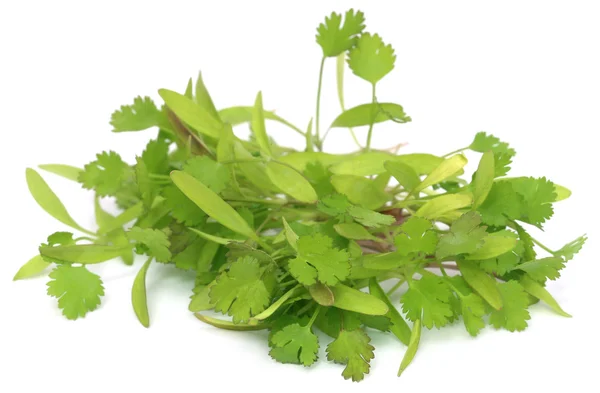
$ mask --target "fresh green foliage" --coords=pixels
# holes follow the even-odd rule
[[[394,335],[406,350],[398,353],[399,375],[418,359],[417,350],[434,341],[420,338],[455,322],[464,326],[466,335],[477,336],[487,325],[512,331],[525,330],[530,319],[529,306],[539,300],[559,315],[571,317],[545,287],[548,280],[556,280],[587,241],[585,234],[559,249],[543,246],[534,236],[554,215],[554,203],[568,198],[572,192],[544,177],[508,176],[516,152],[507,143],[488,133],[478,132],[470,144],[441,156],[425,153],[396,154],[397,148],[379,149],[370,147],[374,125],[384,122],[399,129],[412,120],[399,103],[378,100],[376,88],[402,56],[378,34],[366,31],[365,17],[361,11],[350,10],[343,14],[333,13],[317,28],[316,40],[321,50],[315,113],[307,115],[300,128],[264,107],[262,93],[245,105],[222,108],[213,100],[201,73],[183,91],[159,89],[160,103],[141,96],[114,112],[109,122],[113,132],[146,131],[151,135],[138,156],[126,157],[108,149],[82,167],[58,164],[39,165],[41,169],[70,180],[93,193],[94,231],[80,226],[41,175],[30,167],[26,171],[26,184],[35,202],[61,225],[38,248],[38,253],[17,271],[14,281],[49,274],[47,294],[58,299],[59,308],[67,319],[77,319],[98,308],[105,288],[91,265],[117,259],[137,270],[131,289],[131,306],[142,327],[150,326],[152,286],[146,286],[147,274],[171,276],[170,268],[179,270],[177,285],[189,285],[189,311],[205,324],[233,331],[269,330],[267,352],[277,362],[310,366],[317,361],[319,348],[326,348],[326,359],[344,365],[342,377],[360,382],[369,372],[375,350],[368,335],[371,329]],[[329,114],[334,119],[325,134],[320,134],[320,104],[325,62],[336,58],[337,93],[342,112]],[[371,92],[352,108],[344,109],[344,69],[370,83]],[[342,132],[338,128],[347,128],[358,149],[345,155],[324,152],[325,136]],[[269,133],[273,121],[302,136],[305,146],[281,146]],[[355,127],[368,127],[365,144],[356,138]],[[242,140],[234,127],[249,128],[251,137]],[[101,207],[111,201],[120,211],[111,215]],[[204,311],[222,313],[224,317],[205,316]],[[395,281],[386,293],[381,282]],[[478,163],[473,174],[467,162]]]

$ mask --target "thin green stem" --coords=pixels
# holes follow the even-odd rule
[[[531,238],[534,243],[547,252],[553,255],[556,253],[553,251],[548,247],[544,245],[537,240],[533,238]]]
[[[370,151],[371,147],[371,143],[372,133],[374,125],[374,121],[375,119],[373,118],[369,126],[367,138],[366,147],[366,152]],[[376,85],[374,82],[372,85],[372,103],[374,104],[376,101]]]
[[[311,318],[306,326],[309,330],[311,328],[317,317],[321,309],[321,306],[317,306]]]
[[[316,144],[320,151],[322,148],[320,138],[320,105],[322,85],[323,76],[324,70],[324,66],[326,58],[324,55],[320,64],[318,84],[317,92],[316,105],[316,115],[315,119],[316,121],[315,128]]]
[[[464,147],[459,149],[458,149],[446,154],[441,157],[443,157],[445,158],[455,154],[460,153],[470,148],[468,147]]]
[[[401,279],[391,288],[385,293],[387,294],[385,295],[390,296],[403,285],[406,281],[405,279]]]

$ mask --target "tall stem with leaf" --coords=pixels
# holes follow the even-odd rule
[[[372,108],[372,114],[371,121],[369,126],[366,144],[366,151],[370,151],[371,145],[372,133],[375,121],[376,115],[377,117],[376,100],[376,83],[372,83],[372,100],[371,102],[373,107]]]

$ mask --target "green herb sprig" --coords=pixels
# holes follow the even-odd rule
[[[113,151],[103,151],[81,169],[61,164],[41,165],[41,169],[80,183],[83,188],[95,191],[96,230],[80,227],[38,172],[28,167],[25,176],[34,200],[50,215],[74,231],[51,233],[37,254],[16,273],[15,280],[36,276],[50,269],[47,294],[56,298],[65,318],[77,319],[98,308],[105,291],[100,277],[89,270],[87,265],[118,259],[130,266],[136,254],[147,258],[133,281],[131,296],[132,307],[142,326],[149,327],[152,313],[147,304],[146,274],[156,264],[169,264],[196,278],[188,308],[200,320],[218,328],[241,331],[266,329],[270,331],[265,352],[278,362],[311,366],[317,359],[319,345],[326,345],[327,360],[344,365],[343,378],[360,382],[369,371],[374,352],[368,333],[371,328],[392,334],[407,348],[399,367],[399,376],[413,360],[422,334],[459,322],[474,337],[488,324],[499,330],[522,331],[528,326],[529,306],[541,300],[561,316],[570,317],[544,287],[548,280],[555,280],[586,241],[585,234],[557,250],[542,245],[529,231],[542,228],[553,215],[553,204],[569,197],[570,191],[543,177],[507,177],[515,152],[508,144],[484,132],[477,133],[469,145],[441,157],[426,153],[408,154],[372,149],[371,142],[376,123],[389,122],[400,124],[412,121],[400,104],[378,101],[375,87],[395,68],[395,50],[378,35],[366,32],[363,12],[350,10],[343,15],[332,13],[317,29],[316,41],[322,50],[314,121],[304,130],[263,107],[260,91],[253,105],[217,109],[200,74],[193,85],[191,78],[183,94],[165,88],[158,91],[165,104],[159,107],[148,97],[138,97],[112,114],[110,123],[114,133],[159,129],[132,165]],[[337,61],[338,97],[342,111],[322,134],[320,104],[325,62],[332,57]],[[370,84],[372,93],[365,103],[345,110],[343,84],[346,64],[354,74]],[[359,150],[337,155],[322,152],[326,136],[336,128],[348,129]],[[301,150],[278,145],[267,134],[268,122],[280,122],[306,139]],[[469,178],[465,176],[466,150],[481,154],[476,172]],[[100,198],[112,198],[121,211],[116,216],[101,208]],[[232,128],[248,124],[252,132],[248,141],[237,138]],[[358,127],[369,128],[363,148],[353,131]],[[389,297],[405,284],[409,287],[396,302]],[[384,281],[395,282],[386,293],[379,284]],[[314,333],[318,330],[331,338],[325,342]],[[222,319],[206,314],[207,310],[228,316]]]

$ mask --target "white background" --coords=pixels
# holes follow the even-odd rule
[[[5,1],[0,7],[1,206],[0,321],[0,392],[209,391],[214,384],[228,391],[297,391],[334,389],[402,391],[443,389],[448,392],[553,391],[570,387],[581,393],[597,390],[598,256],[598,143],[600,95],[600,12],[596,1],[307,1],[195,1],[182,2],[118,1],[91,2],[37,1]],[[256,92],[262,89],[266,106],[303,127],[313,115],[320,50],[314,39],[317,26],[331,10],[342,11],[353,6],[365,11],[368,31],[380,33],[397,51],[396,69],[380,83],[378,99],[401,103],[414,121],[408,125],[376,125],[373,146],[381,148],[408,141],[404,151],[443,154],[468,144],[476,132],[486,130],[510,142],[518,153],[513,166],[514,175],[545,176],[574,190],[572,198],[556,205],[556,215],[536,237],[556,248],[582,234],[591,236],[585,248],[566,268],[561,279],[547,286],[573,319],[560,318],[542,304],[533,307],[529,330],[516,334],[488,329],[472,340],[460,325],[424,333],[419,354],[400,380],[395,376],[404,348],[388,335],[371,333],[376,350],[370,374],[360,385],[341,379],[342,367],[324,361],[325,338],[321,343],[320,362],[311,368],[277,364],[269,356],[264,333],[229,333],[201,324],[186,310],[192,279],[172,269],[153,265],[147,281],[152,327],[141,328],[130,307],[130,287],[140,264],[130,268],[116,262],[92,268],[103,277],[106,290],[100,309],[75,322],[63,319],[54,299],[45,295],[45,277],[11,283],[15,271],[35,253],[37,245],[52,231],[68,229],[47,216],[29,196],[24,178],[25,168],[45,163],[61,163],[82,166],[102,150],[115,149],[130,163],[154,133],[111,134],[108,122],[112,111],[141,94],[156,98],[158,88],[183,89],[188,78],[201,70],[218,107],[252,103]],[[78,221],[93,228],[91,194],[78,185],[49,174],[43,174]],[[323,129],[339,112],[335,94],[334,62],[327,61],[323,100]],[[369,101],[369,85],[347,73],[347,106]],[[345,130],[334,130],[325,147],[331,151],[347,151],[354,148]],[[301,140],[288,130],[269,123],[269,129],[280,143],[300,147]]]

